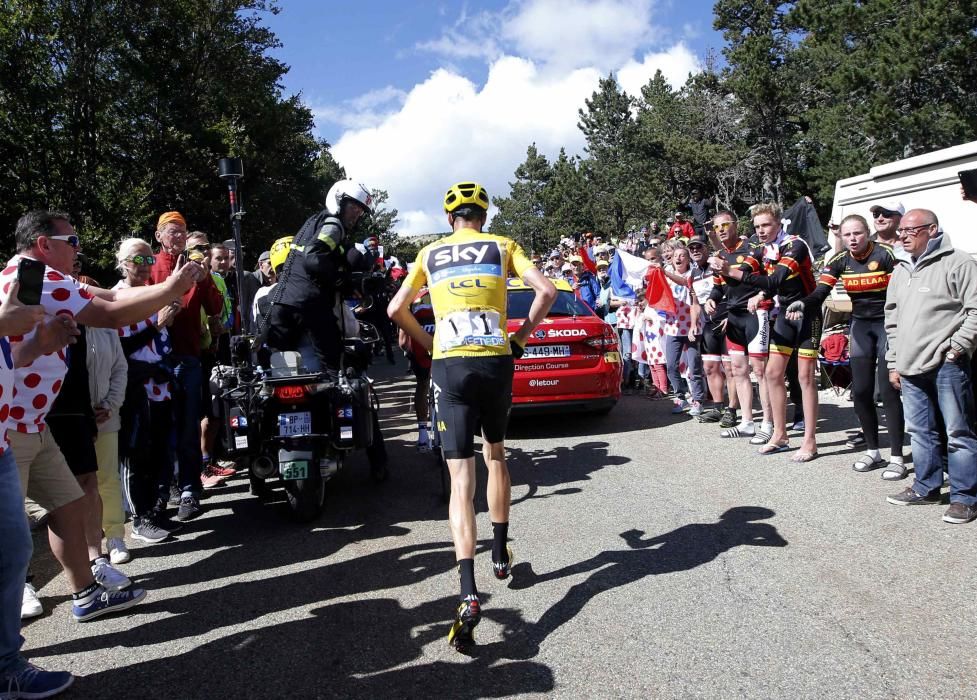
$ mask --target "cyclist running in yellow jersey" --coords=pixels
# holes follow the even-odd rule
[[[494,533],[492,557],[494,575],[500,580],[509,577],[513,559],[507,540],[511,494],[510,479],[505,460],[504,442],[511,399],[513,356],[520,358],[531,332],[546,316],[556,297],[555,287],[532,263],[520,246],[510,239],[482,232],[490,199],[482,186],[472,181],[454,184],[446,193],[444,207],[453,234],[423,247],[396,297],[388,305],[388,316],[416,342],[432,352],[431,374],[442,444],[451,477],[449,519],[461,581],[461,599],[447,641],[462,652],[474,643],[473,631],[480,619],[480,605],[474,579],[474,558],[477,534],[473,501],[475,489],[474,432],[478,423],[482,428],[484,458],[488,469],[487,500]],[[527,317],[518,331],[509,337],[506,327],[506,279],[515,275],[537,292]],[[408,310],[420,287],[428,285],[435,316],[435,332],[433,339],[417,322]]]

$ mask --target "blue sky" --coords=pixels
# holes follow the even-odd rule
[[[429,1],[337,3],[330,0],[280,0],[281,13],[264,17],[284,45],[274,54],[292,67],[283,82],[287,93],[300,92],[316,116],[317,131],[334,145],[333,152],[352,177],[389,192],[391,204],[401,212],[399,231],[408,235],[446,229],[439,206],[441,193],[454,181],[473,178],[484,183],[492,195],[507,193],[507,183],[531,142],[550,158],[564,145],[570,153],[580,153],[583,143],[576,126],[576,112],[601,76],[613,70],[627,91],[636,92],[659,67],[675,85],[700,66],[708,51],[721,49],[722,37],[712,29],[712,3],[699,0],[493,0],[474,4]]]

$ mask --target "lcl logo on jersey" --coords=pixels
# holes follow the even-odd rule
[[[452,277],[468,276],[502,276],[502,251],[497,243],[491,241],[475,242],[440,246],[433,249],[428,256],[427,263],[430,278],[433,283]]]

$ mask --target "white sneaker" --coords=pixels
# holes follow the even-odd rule
[[[131,580],[115,568],[104,558],[97,558],[95,564],[91,567],[94,578],[102,587],[109,591],[116,591],[124,589],[131,585]]]
[[[43,614],[43,608],[37,596],[36,591],[33,585],[29,583],[25,583],[23,594],[21,619],[27,619],[39,616]]]
[[[109,553],[110,561],[112,565],[128,563],[131,559],[131,556],[123,539],[119,538],[109,538],[107,541],[107,548]]]

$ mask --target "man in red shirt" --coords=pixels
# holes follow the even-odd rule
[[[223,309],[223,297],[210,275],[206,274],[181,299],[182,308],[173,321],[169,333],[173,351],[168,357],[173,369],[173,402],[180,497],[177,519],[181,521],[189,520],[200,513],[199,500],[203,462],[200,446],[200,423],[202,414],[201,325],[201,309],[208,316],[219,315]],[[199,252],[195,249],[186,250],[187,228],[184,217],[177,211],[163,213],[159,218],[155,235],[161,246],[150,276],[153,285],[166,280],[177,265],[179,257],[185,252],[191,264],[202,264],[193,261]],[[200,243],[199,260],[204,261],[209,245]],[[168,498],[169,487],[161,484],[161,498]]]
[[[669,240],[677,238],[683,238],[687,240],[691,238],[694,234],[694,228],[692,224],[685,219],[684,212],[678,211],[675,214],[675,219],[668,231],[667,236]]]

